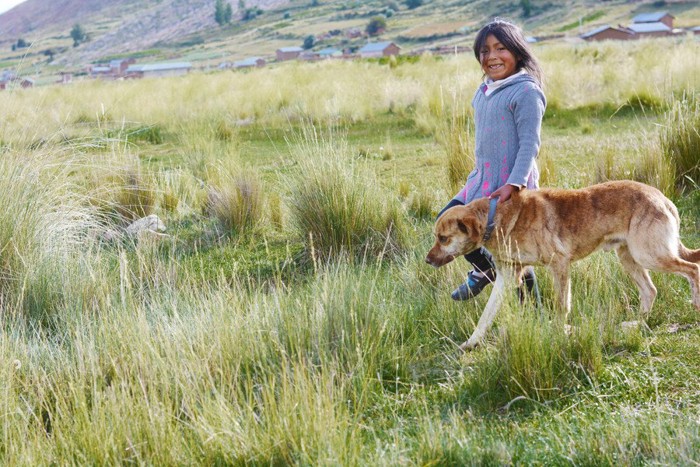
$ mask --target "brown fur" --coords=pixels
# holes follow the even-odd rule
[[[502,300],[505,285],[519,282],[524,268],[533,264],[550,268],[561,311],[568,313],[571,306],[569,268],[572,262],[583,258],[600,249],[615,250],[624,268],[639,287],[642,312],[648,312],[657,294],[648,273],[649,269],[680,274],[690,281],[693,305],[700,310],[700,258],[700,250],[690,250],[681,243],[679,233],[680,221],[676,207],[658,189],[632,181],[612,181],[577,190],[549,189],[520,191],[497,207],[494,232],[488,241],[482,242],[488,216],[489,200],[484,198],[448,210],[438,220],[435,227],[436,241],[425,260],[436,268],[448,263],[455,257],[484,246],[492,253],[497,268],[497,278],[490,298],[475,330],[469,340],[460,346],[463,350],[477,346],[493,320]]]

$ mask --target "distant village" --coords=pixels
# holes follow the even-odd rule
[[[274,57],[251,57],[236,61],[224,61],[216,68],[237,70],[264,67],[270,62],[281,62],[293,60],[308,61],[317,61],[333,59],[363,59],[389,57],[399,55],[402,49],[393,41],[368,42],[356,51],[327,48],[315,51],[298,46],[283,47],[276,50]],[[687,29],[678,29],[673,26],[674,16],[666,12],[654,12],[635,16],[630,24],[617,26],[605,25],[577,36],[584,41],[627,40],[684,35],[690,33],[700,36],[700,26]],[[190,62],[170,62],[143,64],[138,64],[134,58],[113,59],[108,63],[88,65],[82,75],[92,79],[119,80],[177,76],[189,73],[194,68]],[[5,70],[0,75],[0,91],[9,87],[30,88],[36,83],[33,79],[16,75],[13,71]],[[450,55],[471,52],[471,47],[451,45],[422,48],[413,50],[405,55],[417,55],[428,53],[435,55]],[[67,84],[73,82],[73,73],[61,72],[54,83]],[[362,37],[363,33],[359,29],[346,30],[346,35],[351,38]],[[528,41],[537,42],[538,38],[528,37]]]

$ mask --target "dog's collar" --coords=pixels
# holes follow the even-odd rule
[[[483,243],[489,240],[495,227],[494,217],[495,217],[496,208],[499,198],[495,197],[490,199],[490,202],[488,215],[486,229],[483,238]]]

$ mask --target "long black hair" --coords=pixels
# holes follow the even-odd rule
[[[488,36],[492,35],[516,57],[517,61],[517,70],[525,69],[537,82],[542,88],[544,84],[544,78],[543,73],[538,61],[532,52],[521,28],[513,23],[500,18],[496,18],[487,24],[478,32],[474,41],[473,50],[476,58],[481,65],[480,52],[484,46]]]

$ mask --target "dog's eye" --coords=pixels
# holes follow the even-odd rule
[[[446,236],[440,235],[438,237],[438,242],[442,244],[445,244],[448,240],[448,238]]]

